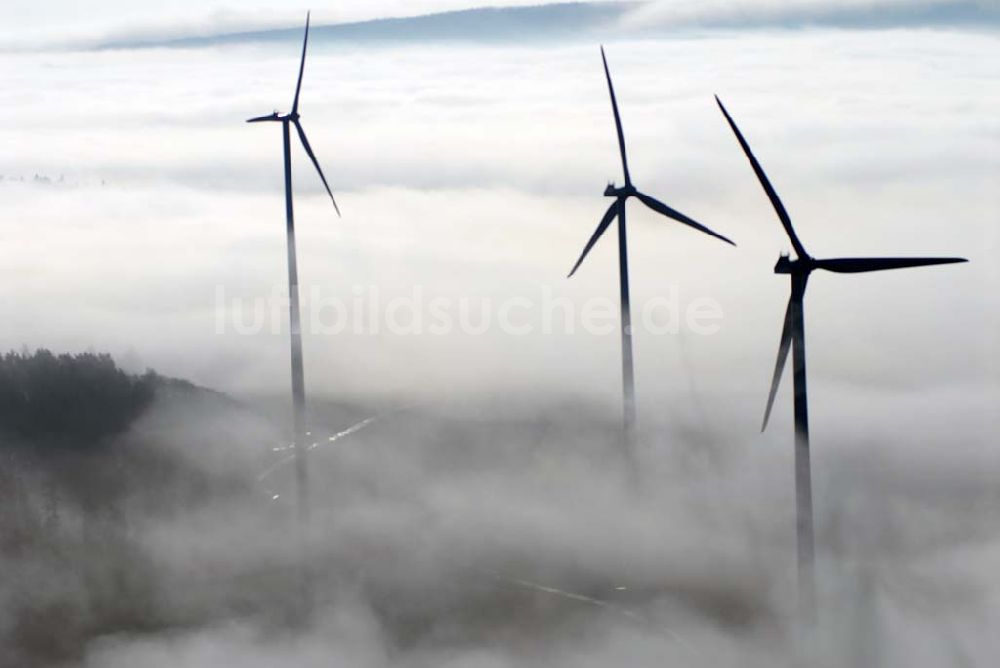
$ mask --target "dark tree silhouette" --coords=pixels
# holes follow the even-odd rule
[[[119,369],[109,355],[86,353],[75,355],[63,354],[57,355],[43,349],[32,354],[9,352],[0,359],[0,431],[12,447],[32,447],[37,455],[43,455],[48,450],[73,450],[82,452],[95,448],[126,429],[152,401],[159,379],[152,371],[140,376],[130,375]]]

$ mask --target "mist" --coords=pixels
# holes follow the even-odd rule
[[[220,661],[308,666],[342,662],[363,666],[598,665],[617,660],[640,665],[796,665],[804,659],[824,665],[979,665],[994,653],[995,592],[990,575],[996,556],[996,457],[987,444],[956,439],[946,457],[934,443],[894,449],[879,439],[823,424],[816,466],[822,621],[808,643],[800,637],[795,608],[790,452],[726,431],[645,420],[641,476],[636,484],[617,448],[618,416],[569,402],[531,406],[519,402],[397,407],[380,413],[348,436],[329,439],[364,407],[313,404],[316,447],[310,450],[311,513],[306,538],[295,535],[294,479],[281,439],[281,420],[261,420],[262,410],[185,391],[161,396],[122,439],[127,485],[113,506],[77,508],[65,494],[45,532],[4,557],[5,661],[22,665],[216,665]],[[311,572],[312,621],[304,627],[296,621],[302,558]],[[30,494],[19,515],[23,522],[46,507]],[[79,466],[76,481],[93,475]]]
[[[299,531],[290,450],[287,299],[279,132],[243,120],[291,105],[298,52],[281,31],[300,18],[255,11],[195,29],[152,15],[135,16],[139,29],[106,24],[0,57],[0,82],[9,95],[0,113],[0,265],[3,350],[108,351],[128,374],[156,371],[194,384],[164,384],[143,413],[93,453],[65,459],[19,448],[4,457],[0,664],[23,666],[304,666],[415,667],[598,666],[987,665],[997,652],[998,473],[997,252],[998,103],[991,4],[938,2],[905,12],[894,3],[797,3],[783,11],[751,2],[623,6],[613,24],[510,40],[500,28],[482,39],[447,40],[415,30],[406,40],[350,38],[350,28],[315,33],[302,91],[302,120],[344,215],[338,220],[303,152],[292,152],[311,436],[308,522]],[[806,300],[820,623],[804,633],[795,606],[795,515],[790,377],[785,378],[769,428],[759,431],[789,286],[771,270],[788,241],[711,96],[725,101],[781,195],[804,242],[817,257],[958,255],[969,264],[878,275],[814,277]],[[564,278],[607,207],[604,186],[622,176],[597,43],[604,42],[622,111],[635,185],[739,243],[736,250],[634,207],[629,209],[640,444],[637,478],[620,451],[621,378],[614,242],[605,237],[571,281]],[[386,3],[319,18],[319,24],[391,16],[399,7]],[[310,622],[299,619],[304,571],[309,575]],[[230,41],[229,29],[264,31]]]

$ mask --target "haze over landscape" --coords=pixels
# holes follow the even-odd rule
[[[317,615],[309,630],[284,623],[294,592],[293,480],[283,461],[288,438],[288,328],[280,132],[244,119],[291,105],[305,10],[264,3],[175,2],[156,8],[108,0],[92,8],[60,0],[48,6],[17,1],[0,7],[0,84],[8,94],[0,112],[1,348],[109,353],[123,370],[191,381],[134,381],[157,397],[105,438],[115,454],[88,454],[84,492],[65,482],[68,466],[26,456],[18,527],[44,515],[46,489],[64,486],[60,525],[4,553],[0,601],[0,664],[101,666],[320,665],[386,666],[791,665],[805,652],[795,634],[791,391],[787,376],[767,433],[758,434],[788,289],[772,267],[789,242],[712,97],[723,98],[773,181],[807,247],[819,257],[962,255],[965,265],[812,280],[806,308],[820,585],[826,620],[810,654],[818,665],[989,665],[1000,615],[998,504],[998,232],[1000,7],[993,1],[892,1],[505,3],[502,10],[456,1],[315,3],[301,105],[309,137],[344,215],[339,220],[303,152],[292,153],[307,386],[317,447],[310,461],[314,510],[307,533]],[[643,484],[632,490],[616,449],[621,390],[616,252],[612,234],[600,241],[572,281],[565,277],[609,202],[600,195],[621,170],[598,45],[606,48],[638,186],[740,244],[734,249],[632,205],[628,221]],[[40,651],[32,638],[65,618],[88,619],[54,652]],[[105,495],[98,474],[112,458],[131,476]],[[332,442],[328,438],[374,415],[379,419]]]

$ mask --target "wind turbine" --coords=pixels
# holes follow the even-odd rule
[[[305,414],[305,396],[298,281],[293,208],[290,129],[294,126],[304,149],[317,171],[338,215],[340,213],[330,188],[300,122],[299,103],[309,32],[309,12],[307,18],[298,78],[291,111],[283,116],[276,111],[269,115],[249,119],[247,123],[270,122],[281,122],[283,135],[287,252],[289,284],[293,414],[295,438],[294,442],[299,513],[303,519],[307,512],[306,436],[308,435]]]
[[[851,258],[817,259],[810,256],[794,231],[789,215],[736,124],[717,95],[716,100],[774,208],[795,251],[796,257],[793,261],[786,255],[781,255],[774,269],[776,274],[788,274],[791,280],[791,293],[786,310],[776,363],[761,429],[766,429],[789,350],[793,352],[794,416],[795,426],[795,462],[798,570],[800,602],[807,615],[813,616],[815,607],[814,544],[806,375],[805,340],[803,303],[807,282],[811,272],[817,269],[847,274],[966,262],[964,258],[939,257],[923,258]]]
[[[623,391],[623,425],[625,446],[629,457],[633,456],[635,434],[635,402],[631,319],[629,293],[626,228],[626,203],[630,197],[635,197],[652,210],[663,215],[735,246],[731,240],[711,230],[663,203],[638,191],[632,182],[628,166],[623,129],[612,81],[603,47],[600,48],[615,121],[624,177],[624,185],[618,188],[612,183],[607,186],[604,195],[615,200],[610,206],[569,274],[571,278],[597,241],[617,218],[618,225],[619,266],[621,313],[621,336]]]

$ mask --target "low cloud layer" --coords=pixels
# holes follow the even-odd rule
[[[822,622],[806,642],[795,622],[792,468],[790,451],[716,424],[692,434],[679,427],[684,421],[646,419],[637,481],[617,450],[618,415],[584,403],[473,402],[408,408],[385,414],[349,436],[330,442],[325,431],[351,413],[347,406],[315,406],[314,433],[319,445],[309,453],[311,513],[305,551],[311,569],[314,618],[306,628],[287,623],[298,602],[300,548],[294,527],[294,483],[290,465],[260,476],[281,431],[238,406],[185,396],[157,404],[126,436],[130,491],[110,513],[87,513],[64,501],[43,535],[3,563],[9,576],[0,587],[0,657],[23,665],[30,656],[77,656],[85,666],[215,666],[220,662],[311,667],[339,661],[367,668],[451,666],[598,666],[625,660],[636,666],[794,666],[805,660],[840,665],[926,666],[984,662],[997,650],[991,629],[997,618],[995,480],[999,465],[988,444],[954,441],[946,459],[939,440],[900,442],[925,427],[938,396],[923,395],[905,407],[920,418],[887,434],[843,424],[818,423],[814,463]],[[45,496],[38,494],[5,506],[4,520],[45,513]]]
[[[769,376],[788,287],[770,268],[788,242],[711,96],[721,94],[776,184],[808,247],[817,255],[962,255],[970,265],[857,277],[815,276],[809,295],[810,362],[815,378],[892,387],[994,382],[995,299],[981,287],[997,281],[993,263],[997,140],[990,89],[992,39],[968,33],[797,33],[608,43],[637,185],[740,243],[736,250],[635,208],[629,210],[635,304],[676,293],[681,309],[704,297],[719,303],[725,318],[714,336],[639,334],[636,344],[643,395],[657,396],[689,367],[706,388],[760,387]],[[245,311],[285,289],[280,133],[242,120],[289,104],[297,55],[283,49],[241,48],[7,56],[6,86],[18,102],[1,109],[3,221],[9,240],[3,263],[24,280],[6,284],[7,347],[134,350],[140,362],[226,390],[283,391],[286,364],[285,331],[219,335],[219,311],[238,302]],[[423,294],[498,306],[511,299],[570,299],[579,313],[589,299],[616,300],[613,238],[604,239],[572,281],[564,278],[605,208],[604,184],[621,178],[599,54],[593,46],[382,48],[341,48],[315,41],[303,94],[304,123],[346,215],[337,220],[299,149],[293,157],[303,290],[346,302],[375,287],[384,300]],[[618,353],[614,335],[557,334],[513,337],[493,328],[482,335],[310,336],[306,342],[312,392],[454,392],[483,386],[571,388],[615,396]]]

